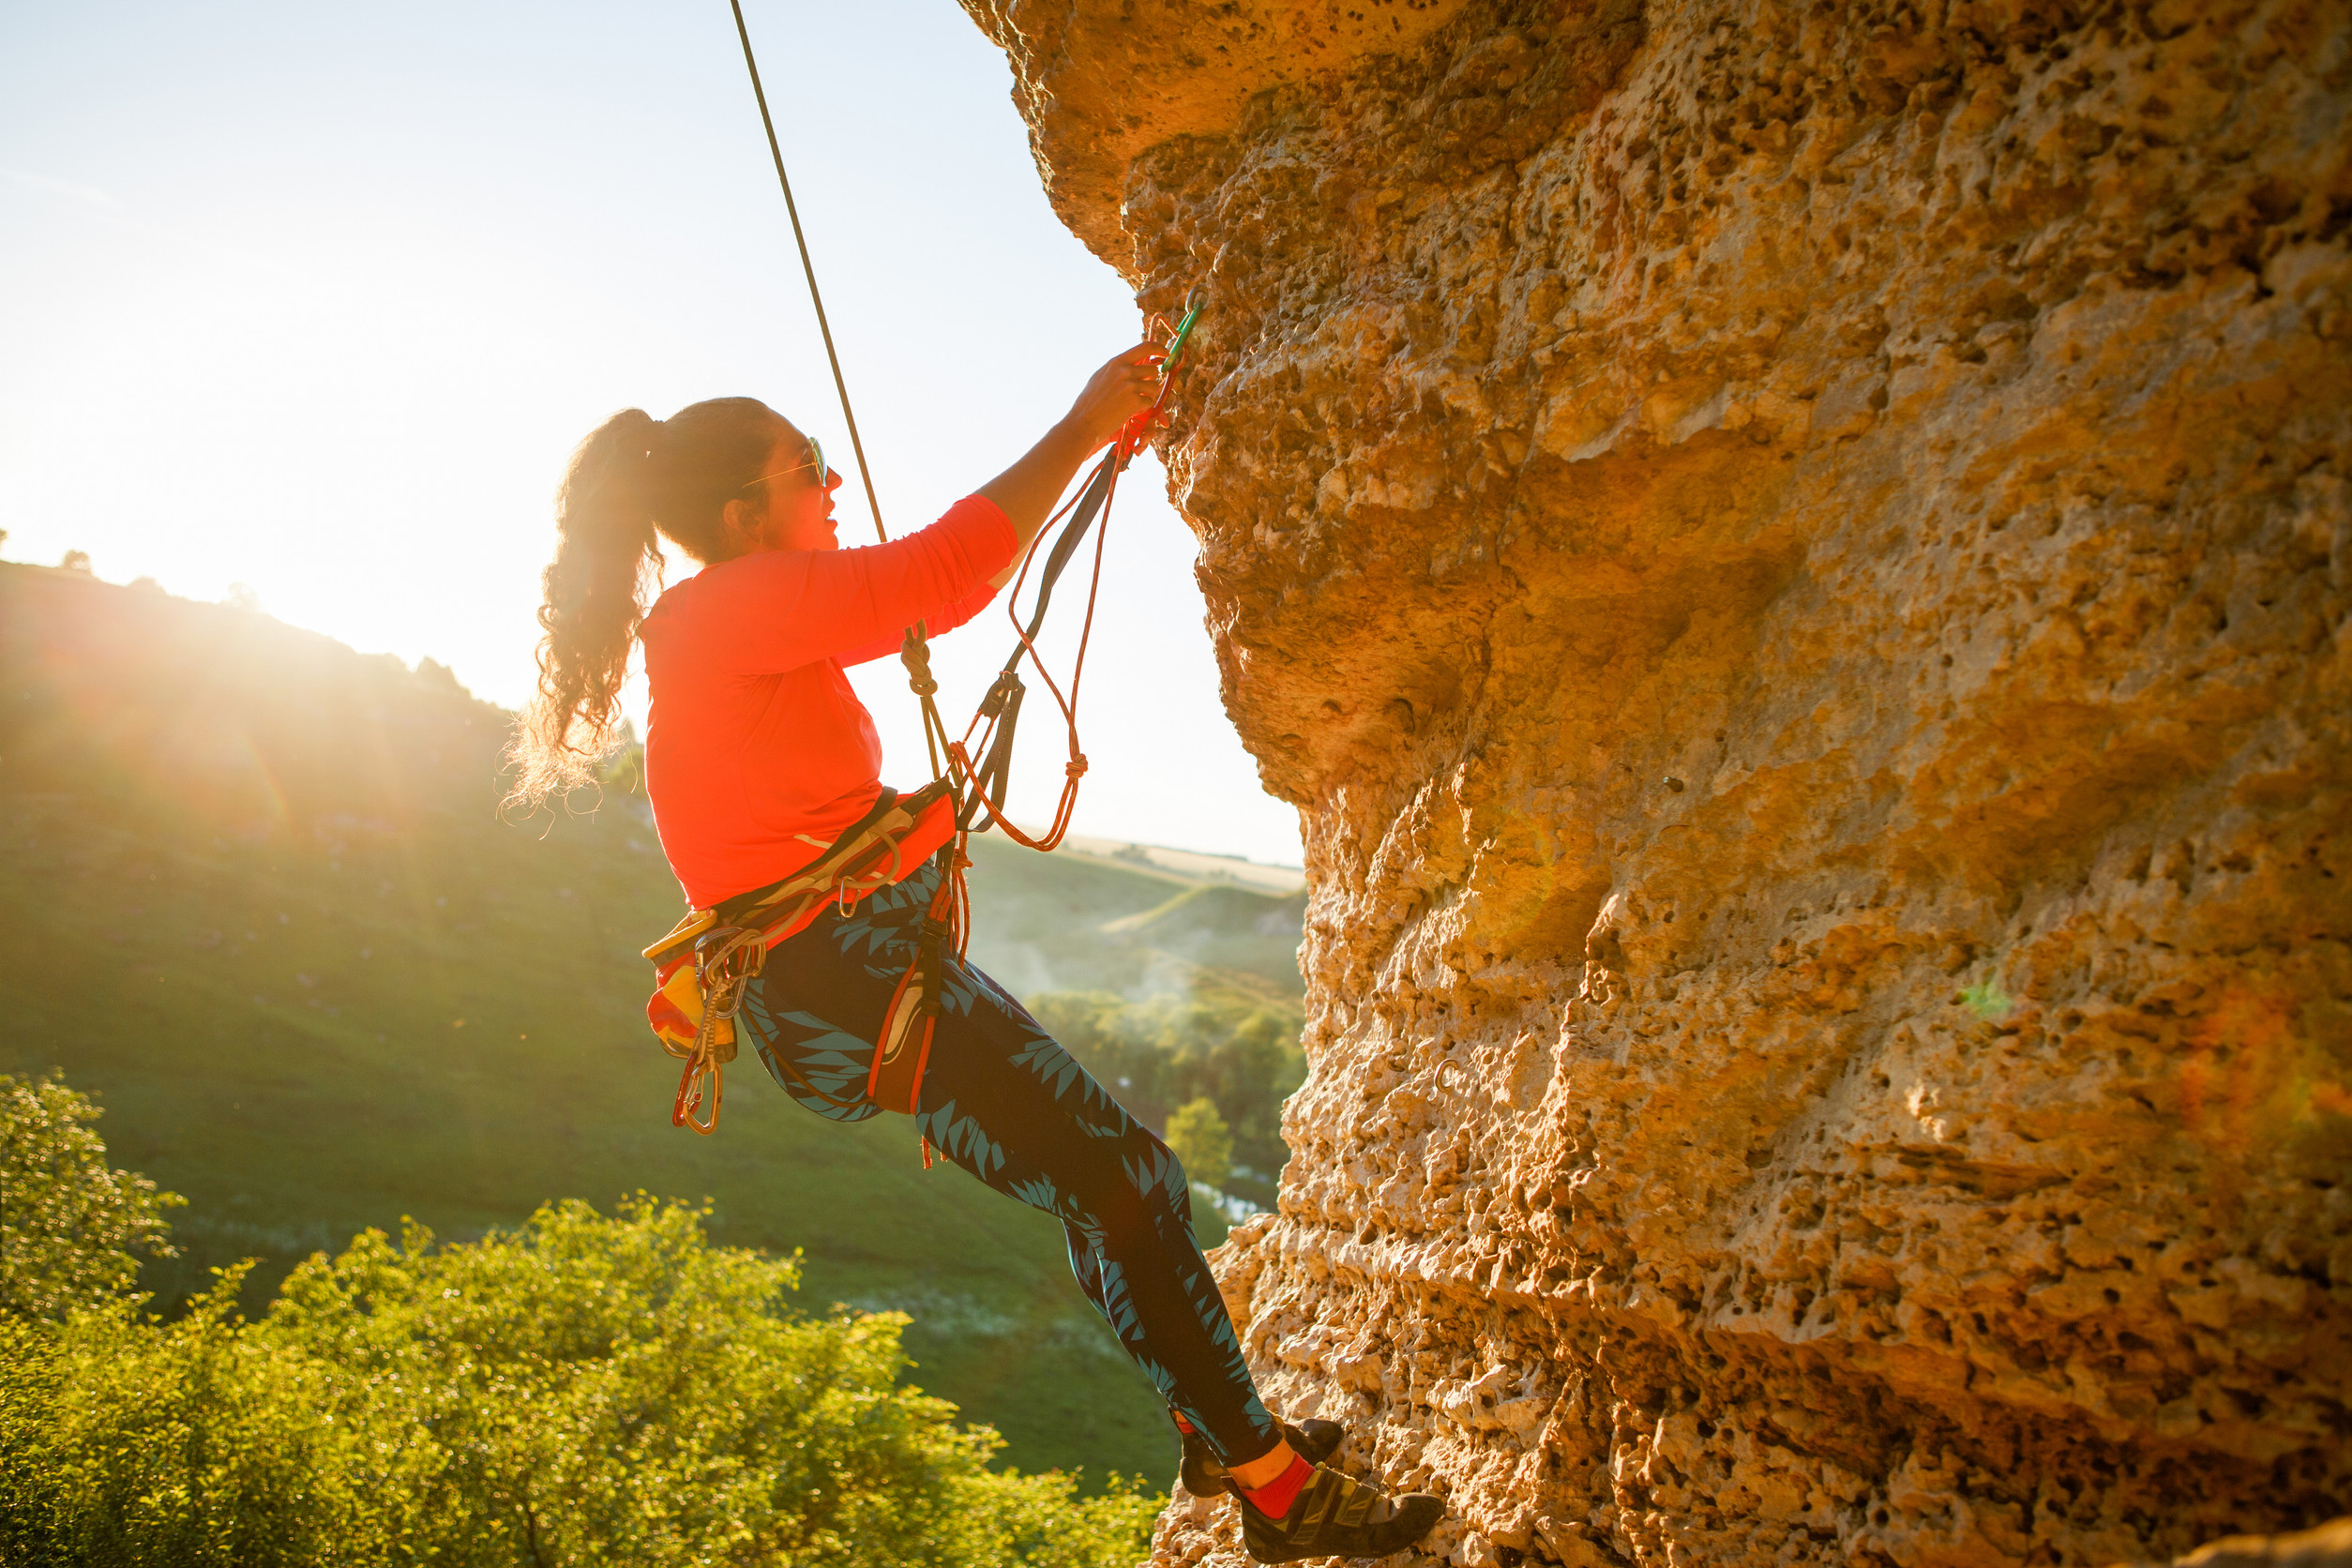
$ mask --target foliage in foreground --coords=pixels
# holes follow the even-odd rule
[[[31,1564],[783,1564],[1094,1565],[1138,1558],[1154,1505],[1137,1485],[1081,1500],[1067,1476],[990,1472],[993,1433],[957,1428],[952,1405],[898,1385],[900,1314],[795,1316],[783,1308],[796,1265],[706,1244],[696,1210],[638,1199],[611,1219],[577,1201],[543,1208],[518,1230],[441,1248],[416,1227],[395,1242],[373,1230],[297,1268],[262,1321],[236,1319],[233,1274],[184,1319],[162,1324],[124,1300],[57,1321],[0,1319],[0,1561]]]
[[[0,1314],[53,1319],[104,1304],[130,1288],[139,1267],[139,1255],[171,1257],[164,1212],[186,1201],[140,1175],[107,1167],[105,1144],[91,1125],[102,1112],[89,1098],[47,1077],[32,1080],[0,1073]]]

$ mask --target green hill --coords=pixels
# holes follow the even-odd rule
[[[1108,920],[1100,929],[1104,936],[1144,950],[1176,957],[1204,968],[1249,975],[1264,982],[1269,996],[1294,994],[1298,983],[1297,948],[1304,914],[1304,891],[1279,898],[1237,887],[1210,884],[1185,888],[1150,910]]]
[[[103,1094],[113,1157],[190,1198],[174,1225],[186,1257],[148,1279],[166,1303],[201,1283],[204,1267],[256,1255],[263,1292],[298,1258],[410,1214],[452,1238],[520,1222],[543,1199],[578,1196],[605,1206],[629,1189],[712,1199],[715,1241],[807,1254],[805,1299],[910,1309],[919,1381],[1006,1433],[1010,1463],[1166,1474],[1174,1455],[1153,1396],[1070,1287],[1060,1227],[949,1169],[922,1170],[911,1123],[896,1117],[844,1129],[798,1110],[752,1066],[732,1074],[721,1133],[706,1140],[669,1126],[675,1071],[643,1028],[644,944],[682,908],[640,799],[611,790],[599,809],[509,826],[492,811],[507,715],[469,696],[431,660],[415,671],[253,614],[42,568],[0,564],[0,993],[9,1001],[0,1070],[62,1068],[74,1085]],[[1296,903],[1086,861],[1066,863],[976,840],[974,959],[1017,988],[1230,994],[1297,1013]]]

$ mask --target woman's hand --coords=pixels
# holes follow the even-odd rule
[[[1149,340],[1119,354],[1093,372],[1070,410],[1028,454],[977,492],[999,505],[1014,527],[1019,543],[1025,550],[1084,460],[1112,441],[1135,415],[1151,407],[1159,395],[1164,348]],[[1018,565],[1017,561],[989,580],[1001,587]]]
[[[1162,383],[1161,366],[1167,356],[1164,347],[1148,340],[1113,356],[1092,375],[1062,424],[1083,442],[1085,451],[1090,454],[1109,444],[1134,416],[1150,407],[1158,397]]]

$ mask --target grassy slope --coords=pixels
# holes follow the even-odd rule
[[[1298,989],[1296,949],[1305,906],[1304,891],[1281,898],[1241,888],[1210,884],[1186,887],[1153,909],[1106,922],[1104,935],[1149,945],[1150,949],[1230,974],[1249,974],[1263,982],[1269,997],[1295,997]]]
[[[751,1069],[734,1074],[720,1136],[698,1139],[667,1124],[674,1073],[641,1024],[647,970],[635,950],[675,918],[678,894],[635,802],[520,829],[492,820],[490,781],[505,716],[441,681],[256,617],[36,568],[0,565],[0,989],[10,1003],[0,1070],[63,1068],[75,1085],[102,1092],[114,1157],[191,1198],[177,1228],[188,1256],[152,1280],[168,1297],[201,1280],[203,1266],[261,1255],[269,1283],[295,1258],[411,1214],[450,1235],[514,1222],[545,1198],[579,1195],[605,1204],[628,1188],[712,1199],[718,1240],[807,1254],[806,1300],[908,1307],[919,1380],[1006,1433],[1014,1463],[1164,1473],[1173,1456],[1153,1397],[1070,1287],[1059,1226],[947,1168],[923,1172],[906,1120],[839,1128],[797,1109]],[[974,957],[1024,992],[1048,985],[1136,990],[1184,970],[1183,961],[1095,927],[1166,905],[1182,886],[1159,877],[1021,854],[979,843]],[[1279,924],[1246,971],[1213,978],[1281,1000]]]

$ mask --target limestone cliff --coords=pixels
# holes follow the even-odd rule
[[[1449,1494],[1458,1515],[1432,1548],[1455,1563],[2096,1563],[2165,1557],[2218,1535],[2307,1526],[2352,1500],[2352,876],[2346,761],[2351,716],[2352,20],[2343,0],[1714,0],[1507,5],[1450,0],[964,0],[1009,56],[1058,210],[1157,309],[1205,298],[1202,352],[1165,445],[1239,731],[1307,828],[1311,1079],[1290,1103],[1281,1213],[1237,1234],[1219,1268],[1273,1403],[1357,1424],[1349,1463]],[[1237,1551],[1227,1509],[1178,1500],[1157,1539],[1166,1562]]]

